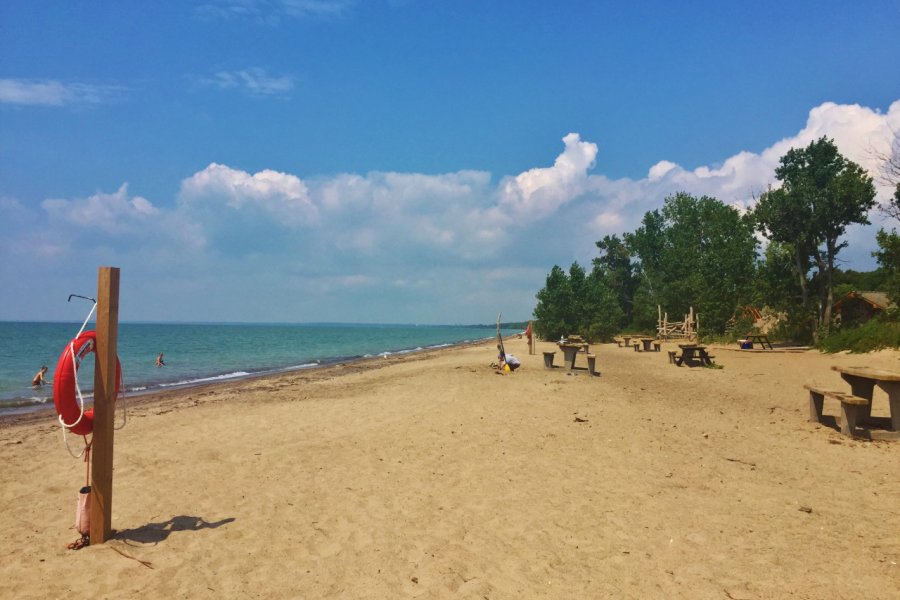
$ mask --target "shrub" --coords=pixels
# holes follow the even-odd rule
[[[886,348],[900,348],[900,322],[877,319],[873,319],[858,327],[843,328],[822,339],[819,344],[819,348],[825,352],[832,353],[847,350],[853,353],[864,353]]]

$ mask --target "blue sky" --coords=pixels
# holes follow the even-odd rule
[[[80,319],[81,311],[64,302],[68,294],[95,292],[97,265],[122,268],[122,320],[315,321],[466,323],[490,321],[499,310],[512,319],[529,318],[536,293],[553,264],[590,263],[596,239],[634,229],[643,214],[677,191],[711,195],[744,209],[774,181],[774,166],[787,150],[827,134],[847,157],[876,173],[900,125],[900,79],[894,73],[900,50],[900,4],[897,0],[862,2],[494,2],[390,0],[224,0],[201,2],[0,2],[0,319]],[[851,229],[843,267],[870,270],[876,227],[897,225],[872,212],[873,226]]]

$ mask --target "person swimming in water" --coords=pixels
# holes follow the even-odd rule
[[[165,363],[163,359],[163,354],[164,353],[160,352],[157,357],[156,362],[156,366],[159,367],[165,366]]]

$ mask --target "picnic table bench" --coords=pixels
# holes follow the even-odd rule
[[[851,410],[850,418],[856,417],[856,421],[849,423],[849,433],[845,432],[844,424],[842,421],[842,432],[849,435],[853,435],[856,422],[867,426],[872,424],[871,407],[875,386],[883,390],[888,397],[888,401],[890,414],[887,425],[887,431],[870,431],[870,436],[874,439],[900,439],[900,372],[891,371],[863,366],[832,366],[831,369],[840,373],[841,377],[851,386],[851,392],[845,396],[861,399],[856,404],[858,408]]]
[[[767,335],[763,334],[759,334],[749,335],[749,334],[744,337],[750,343],[751,349],[754,343],[758,344],[764,349],[773,349],[772,345]]]
[[[674,356],[674,362],[679,367],[686,363],[690,366],[698,363],[703,366],[711,366],[715,357],[707,353],[706,346],[695,344],[678,344],[682,352],[680,356]]]

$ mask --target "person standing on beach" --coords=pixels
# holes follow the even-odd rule
[[[163,354],[164,353],[160,352],[157,357],[156,362],[156,366],[159,367],[165,366],[165,363],[163,359]]]
[[[40,387],[46,384],[45,375],[48,371],[48,367],[44,364],[34,377],[32,381],[32,387]]]

